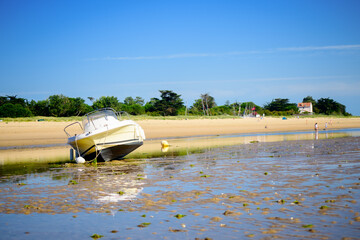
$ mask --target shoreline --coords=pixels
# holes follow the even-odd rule
[[[261,134],[280,132],[313,131],[315,123],[319,125],[319,130],[324,130],[326,122],[328,130],[355,128],[360,128],[360,118],[291,118],[284,120],[280,118],[267,117],[262,119],[258,118],[251,118],[241,119],[237,118],[231,119],[199,119],[177,120],[144,120],[136,121],[144,129],[147,139],[176,138],[188,137],[197,136],[195,137],[218,135],[231,135],[252,133]],[[38,145],[66,144],[67,137],[63,129],[72,122],[51,122],[44,121],[40,122],[0,122],[0,147],[29,146]]]

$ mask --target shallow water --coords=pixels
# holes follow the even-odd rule
[[[204,149],[213,147],[217,147],[251,143],[256,142],[272,142],[302,140],[325,139],[344,137],[353,137],[360,136],[360,128],[354,129],[347,129],[320,131],[316,132],[312,131],[298,132],[266,133],[254,133],[235,135],[220,135],[174,138],[167,138],[170,144],[170,148],[161,148],[160,142],[165,139],[147,139],[142,146],[126,157],[128,159],[148,158],[170,156],[182,155],[195,152],[200,152]],[[0,147],[0,165],[17,164],[49,163],[70,162],[70,147],[65,144],[52,145],[39,145],[25,146]]]
[[[181,146],[181,139],[174,139],[170,141],[172,145],[166,153],[156,158],[146,158],[142,160],[115,161],[110,163],[81,165],[44,163],[9,165],[3,165],[0,169],[0,225],[1,239],[90,239],[93,234],[103,235],[103,239],[246,239],[284,238],[289,239],[360,239],[360,137],[331,138],[311,136],[310,140],[299,140],[275,142],[265,142],[253,136],[239,136],[252,144],[234,144],[233,140],[240,141],[237,136],[216,136],[216,141],[201,148],[201,153],[192,153],[193,149],[183,156],[175,156],[175,149],[187,146],[194,148],[201,147],[189,139]],[[231,144],[220,145],[218,139],[230,139]]]

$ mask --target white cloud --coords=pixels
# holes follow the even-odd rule
[[[331,46],[316,46],[298,47],[283,48],[279,48],[276,50],[283,51],[314,51],[333,50],[355,50],[360,49],[360,45],[335,45]]]
[[[85,60],[92,61],[115,61],[138,60],[151,60],[174,59],[189,58],[210,57],[233,56],[246,55],[265,54],[269,54],[277,52],[314,51],[327,51],[334,50],[338,51],[351,50],[360,50],[360,44],[353,45],[343,45],[321,46],[316,46],[294,47],[280,48],[264,50],[244,51],[237,51],[222,53],[186,53],[176,54],[157,56],[139,56],[131,57],[127,56],[117,57],[90,58]]]
[[[177,81],[153,81],[149,82],[147,81],[141,82],[137,81],[135,82],[117,83],[115,87],[134,86],[165,86],[163,87],[170,86],[176,86],[174,85],[185,86],[183,85],[193,86],[197,84],[206,84],[207,87],[211,84],[217,84],[222,83],[220,84],[237,83],[249,83],[253,84],[257,83],[280,82],[283,84],[283,82],[291,83],[292,82],[296,83],[297,82],[302,82],[301,85],[305,81],[322,81],[320,82],[327,81],[341,80],[343,81],[345,80],[352,81],[359,78],[358,77],[342,75],[335,75],[333,76],[313,76],[291,77],[281,77],[261,78],[225,79],[203,79],[199,80]]]
[[[176,54],[160,56],[147,56],[127,57],[112,57],[96,58],[92,58],[86,59],[91,61],[102,60],[151,60],[170,59],[185,58],[204,57],[214,57],[219,56],[224,54],[203,53],[184,53],[182,54]]]

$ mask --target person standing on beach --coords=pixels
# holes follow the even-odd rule
[[[327,130],[327,121],[325,124],[325,130]]]
[[[315,129],[315,131],[318,131],[318,124],[316,122],[314,127]]]

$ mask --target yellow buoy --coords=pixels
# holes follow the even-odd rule
[[[164,140],[161,142],[161,151],[163,152],[167,152],[169,150],[169,146],[170,146],[168,142]]]
[[[170,147],[161,147],[161,152],[165,153],[168,152],[169,148]]]
[[[161,145],[163,148],[168,147],[170,146],[168,142],[165,140],[164,139],[161,143]]]

